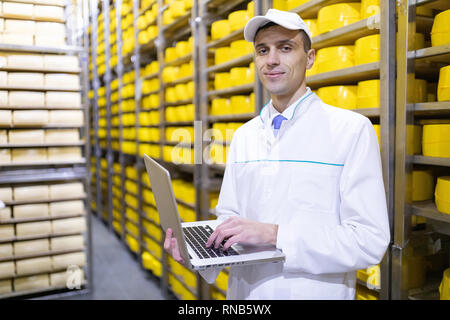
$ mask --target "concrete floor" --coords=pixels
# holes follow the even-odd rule
[[[136,258],[116,235],[112,233],[101,220],[94,215],[91,220],[92,226],[93,285],[95,285],[91,293],[62,298],[65,300],[100,300],[105,299],[110,300],[115,299],[128,300],[132,299],[147,300],[156,300],[167,299],[162,295],[159,283],[159,279],[155,277],[141,268]]]

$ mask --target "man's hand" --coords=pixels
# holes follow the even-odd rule
[[[164,243],[164,249],[171,255],[174,260],[181,264],[184,264],[185,262],[183,258],[181,256],[176,237],[173,237],[173,233],[172,229],[168,228],[166,232],[166,235]]]
[[[236,243],[259,245],[267,245],[269,244],[276,245],[277,234],[278,230],[278,225],[259,222],[254,221],[238,217],[231,217],[219,225],[211,235],[206,244],[207,248],[214,244],[214,247],[217,249],[225,238],[227,240],[223,246],[223,250],[227,250],[232,245]]]

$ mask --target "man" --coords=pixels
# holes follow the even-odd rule
[[[356,270],[380,263],[390,239],[385,195],[377,137],[370,121],[357,113],[326,105],[305,85],[305,71],[314,64],[315,52],[311,47],[311,37],[307,26],[297,14],[270,9],[265,16],[254,17],[247,24],[244,31],[245,40],[254,42],[256,68],[261,82],[271,95],[271,99],[262,109],[260,115],[240,127],[235,133],[231,144],[218,204],[216,210],[222,222],[211,236],[207,244],[217,246],[225,239],[224,249],[235,243],[277,246],[286,256],[285,263],[270,263],[230,268],[227,299],[355,299]],[[165,248],[176,260],[183,263],[171,231],[167,230]]]

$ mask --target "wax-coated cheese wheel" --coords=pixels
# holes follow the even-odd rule
[[[61,69],[76,70],[79,68],[79,64],[77,56],[58,55],[44,55],[44,67],[50,69]]]
[[[10,86],[14,87],[35,88],[42,88],[44,85],[44,75],[41,73],[36,73],[16,72],[12,72],[8,73],[7,85]]]
[[[16,230],[17,236],[21,237],[24,236],[31,236],[46,235],[51,234],[51,222],[49,221],[39,221],[41,222],[20,223],[16,224]]]
[[[47,150],[42,148],[31,148],[29,149],[13,149],[12,152],[12,160],[10,160],[14,163],[24,163],[43,162],[47,161]]]
[[[7,57],[7,66],[12,68],[16,67],[23,68],[27,68],[36,69],[43,68],[44,64],[44,59],[42,55],[34,54],[23,54],[15,53],[13,54],[8,54]]]
[[[0,280],[0,294],[7,294],[12,292],[12,280]]]
[[[51,258],[49,257],[38,257],[40,258],[25,259],[16,261],[16,271],[18,275],[27,275],[31,274],[36,273],[48,272],[52,270],[52,265]]]
[[[49,123],[53,125],[70,125],[79,126],[83,125],[84,121],[83,116],[83,112],[81,111],[69,110],[71,111],[65,110],[52,110],[49,114]]]
[[[8,110],[0,110],[0,125],[5,126],[10,126],[12,123],[12,112]]]
[[[36,24],[34,21],[18,20],[9,19],[5,19],[4,24],[4,32],[6,33],[27,34],[31,34],[31,35],[35,34]]]
[[[14,111],[13,114],[13,124],[18,126],[37,125],[48,125],[49,115],[48,111],[44,110],[27,110],[25,111]]]
[[[42,275],[38,275],[26,277],[16,278],[13,280],[14,284],[14,290],[17,291],[24,291],[42,289],[48,288],[50,286],[48,274],[44,274]]]
[[[58,74],[54,73],[56,74],[46,74],[45,77],[45,87],[48,88],[56,88],[61,89],[76,90],[80,88],[80,79],[78,75],[66,74]],[[50,99],[55,97],[53,96],[55,95],[50,95]],[[79,95],[78,96],[77,94],[75,99],[77,99]],[[79,102],[78,104],[75,105],[79,105]]]
[[[14,229],[14,225],[4,225],[0,224],[0,239],[4,240],[5,239],[9,239],[14,237],[15,233]],[[8,209],[10,209],[9,207]]]
[[[8,73],[6,72],[1,71],[0,74],[0,86],[7,86],[8,84]]]
[[[57,220],[53,220],[52,223],[53,233],[80,233],[85,231],[86,229],[86,222],[84,217],[80,217],[78,218],[73,218]]]
[[[46,97],[46,105],[48,106],[52,106],[65,107],[63,106],[72,107],[76,107],[81,106],[81,97],[80,93],[76,92],[47,92]]]
[[[47,239],[40,239],[38,240],[23,241],[15,242],[14,245],[14,252],[16,256],[35,254],[50,252],[49,245],[49,240]]]
[[[2,34],[1,41],[2,43],[16,45],[23,45],[32,46],[34,43],[33,39],[33,35],[27,34],[13,33],[10,33],[6,34]]]
[[[14,200],[45,200],[49,199],[49,189],[47,185],[39,185],[35,186],[28,186],[14,187]]]
[[[57,147],[53,148],[48,148],[48,160],[51,161],[76,161],[81,160],[82,157],[81,152],[81,148],[79,147]]]
[[[27,204],[25,205],[17,205],[13,207],[13,214],[14,218],[18,219],[29,218],[34,218],[47,217],[49,214],[48,204]]]
[[[12,107],[45,107],[45,92],[17,91],[9,91],[9,105]]]
[[[0,190],[0,200],[4,202],[12,201],[12,188],[10,187],[1,187]]]
[[[82,235],[75,235],[77,236],[55,237],[50,239],[50,246],[52,251],[68,250],[79,249],[83,249],[84,247],[84,239]]]
[[[12,2],[3,2],[3,16],[5,17],[18,18],[32,18],[33,14],[33,10],[34,8],[33,4],[16,3]]]
[[[7,164],[11,163],[11,153],[9,149],[0,149],[0,164]]]
[[[51,185],[49,186],[50,196],[51,199],[55,199],[71,197],[79,197],[84,195],[84,188],[82,183],[80,182],[76,182],[74,183],[68,183]]]
[[[0,221],[8,220],[12,218],[11,209],[11,207],[6,207],[2,209],[0,209]],[[0,226],[1,228],[1,224]],[[7,230],[6,228],[5,230]],[[1,230],[0,233],[1,234]],[[1,239],[1,235],[0,236]]]
[[[86,263],[86,256],[84,252],[78,252],[74,253],[58,255],[55,255],[51,258],[53,258],[53,269],[55,270],[64,269],[71,265],[74,265],[80,267],[84,266]]]
[[[44,143],[44,130],[9,130],[9,143],[12,144],[40,144]]]
[[[58,37],[64,37],[66,32],[64,24],[55,22],[36,22],[35,29],[36,36],[37,35],[55,35]]]
[[[8,144],[8,138],[7,131],[5,130],[0,130],[0,144]]]
[[[51,47],[55,47],[62,46],[66,45],[65,38],[61,36],[40,35],[39,35],[35,35],[34,39],[34,43],[36,46]]]
[[[79,130],[77,129],[54,129],[50,130],[50,129],[45,131],[45,142],[48,143],[65,143],[78,142],[80,141],[80,137]]]
[[[0,258],[5,258],[12,257],[13,255],[13,247],[11,243],[6,243],[8,244],[0,244]]]
[[[34,8],[34,18],[40,19],[64,21],[64,9],[61,7],[55,6],[39,5],[35,5]]]
[[[8,262],[0,262],[0,278],[6,278],[11,277],[15,275],[15,266],[14,262],[10,262],[10,261]]]
[[[49,204],[50,214],[52,216],[58,216],[71,215],[84,213],[84,204],[82,200],[76,200],[74,201],[70,201],[54,202]]]
[[[8,91],[0,91],[0,106],[8,106]],[[0,114],[0,124],[2,124],[5,119],[3,119],[4,114]],[[0,110],[0,112],[6,112],[6,110]],[[8,112],[10,112],[9,110]]]

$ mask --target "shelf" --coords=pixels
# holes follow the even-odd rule
[[[82,291],[86,290],[85,287],[87,283],[87,281],[83,281],[80,289],[70,289],[66,287],[68,286],[56,286],[44,288],[29,290],[20,291],[16,291],[9,293],[0,295],[0,299],[15,298],[21,298],[24,296],[32,295],[37,294],[46,294],[50,295],[52,291],[58,291],[63,290],[69,292],[78,291]],[[61,270],[64,271],[66,270]]]
[[[0,185],[4,184],[23,183],[43,182],[56,181],[70,181],[84,179],[88,178],[88,173],[86,168],[75,167],[77,168],[53,168],[35,169],[31,169],[8,171],[0,171]]]
[[[417,103],[413,105],[415,115],[431,115],[429,116],[441,115],[445,114],[450,115],[450,101],[446,101],[444,102],[435,102]],[[407,105],[407,107],[411,107],[411,105]]]
[[[222,122],[235,121],[247,121],[253,119],[256,115],[257,117],[257,113],[246,113],[242,114],[238,114],[220,115],[212,115],[208,116],[208,121],[212,123],[217,122],[224,121]]]
[[[191,10],[190,10],[182,16],[177,18],[175,21],[170,24],[166,25],[164,25],[161,29],[162,34],[164,34],[166,38],[168,33],[173,33],[179,29],[183,27],[187,27],[185,31],[188,30],[189,32],[191,31],[189,27],[189,19],[191,16]]]
[[[355,112],[370,118],[379,117],[380,115],[380,108],[363,108],[359,109],[351,109],[349,110]]]
[[[179,79],[175,81],[163,83],[163,87],[172,87],[178,84],[189,82],[194,80],[193,76],[188,76]]]
[[[4,125],[0,125],[0,129],[70,129],[81,128],[85,126],[83,125],[9,125],[11,126]]]
[[[0,149],[19,148],[33,148],[54,147],[65,147],[80,146],[84,146],[85,142],[83,141],[79,141],[81,142],[67,143],[57,143],[37,144],[0,144]]]
[[[44,239],[48,238],[61,237],[78,235],[82,235],[84,233],[82,232],[73,232],[69,233],[55,233],[42,235],[24,236],[21,237],[17,236],[7,239],[2,239],[0,240],[0,244],[15,242],[21,241],[34,240]]]
[[[237,94],[246,93],[250,94],[254,89],[254,83],[250,83],[245,85],[237,86],[219,90],[209,91],[207,92],[207,96],[209,97],[227,95],[232,95]]]
[[[432,157],[420,155],[414,155],[412,158],[414,164],[419,164],[430,165],[441,166],[450,167],[450,158],[446,158]]]
[[[367,36],[379,33],[379,28],[380,14],[367,18],[346,26],[321,34],[312,38],[312,47],[317,50],[326,47],[338,45],[353,45],[357,39]]]
[[[220,39],[214,40],[206,44],[206,49],[213,48],[221,47],[229,45],[232,41],[244,39],[244,35],[243,34],[244,28],[237,30],[224,37]]]
[[[57,161],[47,161],[37,162],[39,161],[34,162],[14,163],[8,163],[10,164],[4,163],[2,164],[2,168],[9,167],[21,167],[42,166],[52,166],[65,165],[82,164],[86,164],[86,160],[82,158],[83,159],[77,160]]]
[[[63,7],[63,8],[67,5],[65,4],[56,4],[42,3],[38,1],[40,0],[35,0],[32,2],[24,0],[3,0],[3,2],[16,3],[31,4],[35,5],[52,6]],[[66,1],[62,1],[65,3],[66,3]]]
[[[172,61],[168,62],[165,62],[162,67],[162,69],[169,66],[177,66],[190,62],[192,59],[192,53],[189,54],[184,56],[176,59]]]
[[[408,58],[411,59],[415,58],[416,59],[426,59],[426,61],[435,62],[450,63],[450,44],[446,44],[440,46],[430,47],[408,52]]]
[[[428,201],[415,202],[411,205],[410,205],[412,212],[410,212],[414,215],[415,215],[443,222],[450,223],[450,214],[448,214],[442,213],[438,211],[435,204],[433,200]]]
[[[186,100],[181,100],[174,102],[165,102],[164,105],[165,107],[172,106],[178,106],[182,105],[191,104],[193,103],[193,99],[184,99]]]
[[[316,18],[319,10],[323,7],[326,6],[338,3],[359,2],[361,2],[357,0],[311,0],[289,11],[295,12],[300,14],[303,19],[312,18]]]
[[[247,55],[231,60],[221,64],[212,66],[206,69],[206,73],[220,72],[223,71],[228,70],[234,67],[239,67],[247,65],[249,65],[253,60],[254,55],[252,54],[247,54]]]
[[[29,72],[50,73],[64,73],[77,74],[81,73],[81,69],[50,69],[42,68],[12,67],[0,67],[0,71],[13,72]]]
[[[56,202],[70,201],[77,200],[85,200],[88,194],[84,194],[77,197],[69,196],[70,197],[52,199],[34,200],[19,200],[7,201],[3,201],[6,206],[20,205],[29,204],[49,203]],[[0,218],[0,222],[5,222],[3,221],[2,221]]]
[[[15,90],[26,91],[56,91],[73,92],[77,92],[83,90],[80,87],[75,89],[73,88],[66,88],[68,89],[62,88],[55,88],[35,87],[29,87],[9,86],[0,86],[0,90],[10,90],[17,91]]]
[[[59,106],[61,107],[55,106],[45,106],[41,107],[25,106],[0,106],[0,110],[18,110],[16,111],[25,110],[82,110],[86,107],[80,106],[75,106],[71,107]]]
[[[65,19],[61,19],[53,18],[55,19],[50,18],[46,18],[30,17],[22,17],[10,16],[2,14],[0,14],[0,18],[5,19],[23,20],[26,21],[45,22],[53,22],[66,24],[66,20]],[[33,4],[34,6],[34,3],[30,3]]]
[[[330,85],[339,85],[350,84],[355,83],[359,81],[379,78],[380,64],[379,62],[374,62],[372,63],[364,64],[352,67],[322,73],[313,75],[306,78],[307,85],[313,88],[318,87]]]
[[[4,51],[25,52],[42,53],[65,54],[80,53],[85,50],[83,47],[73,46],[50,47],[24,45],[4,44],[0,44],[0,51]]]
[[[82,213],[68,215],[60,216],[50,216],[30,218],[17,218],[1,220],[0,218],[0,225],[3,224],[14,224],[18,223],[35,222],[50,221],[63,219],[70,218],[81,217],[86,216],[86,212]]]
[[[235,7],[245,2],[245,0],[206,0],[205,3],[209,11],[214,10],[216,10],[215,14],[219,16],[224,14],[228,12],[234,8]]]
[[[148,43],[141,45],[140,44],[139,51],[141,53],[146,53],[151,52],[151,51],[156,49],[155,43],[155,39],[151,39]]]
[[[195,121],[181,121],[183,122],[177,121],[179,122],[166,122],[165,121],[164,126],[193,126],[194,122]],[[159,143],[158,141],[157,143]]]
[[[449,9],[450,7],[448,0],[416,0],[416,7],[419,6],[423,6],[429,8],[438,10],[443,11]]]
[[[4,258],[0,258],[0,262],[21,260],[34,258],[51,256],[65,254],[79,252],[84,252],[85,248],[82,248],[78,249],[67,250],[51,251],[25,255],[19,256],[15,256]]]

